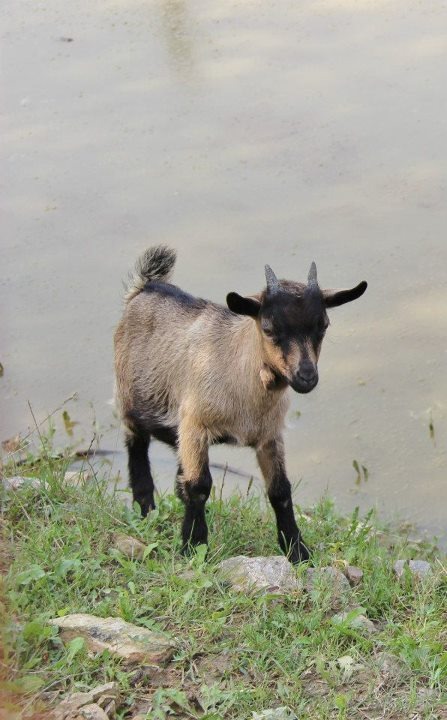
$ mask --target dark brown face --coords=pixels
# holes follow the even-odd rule
[[[261,306],[258,318],[259,327],[262,334],[264,350],[270,367],[298,393],[308,393],[318,384],[318,370],[317,365],[322,343],[329,321],[322,292],[317,290],[306,290],[301,296],[281,290],[271,296],[267,293]]]
[[[361,297],[367,288],[367,283],[363,281],[353,288],[337,290],[321,290],[318,284],[316,265],[312,263],[309,272],[307,285],[286,280],[278,280],[270,266],[266,265],[265,270],[267,286],[266,290],[258,296],[244,297],[235,292],[230,292],[227,296],[227,307],[234,313],[255,319],[262,341],[266,366],[260,371],[262,382],[267,389],[274,387],[278,388],[287,383],[298,393],[309,393],[318,384],[318,373],[317,364],[323,339],[329,322],[326,309],[337,307]]]

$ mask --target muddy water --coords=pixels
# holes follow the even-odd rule
[[[369,280],[368,293],[356,303],[334,310],[320,365],[320,386],[309,396],[294,396],[286,435],[289,473],[302,503],[314,502],[326,490],[341,508],[378,506],[385,517],[409,519],[447,541],[446,413],[447,379],[446,105],[447,11],[438,1],[294,1],[137,0],[100,3],[23,0],[2,4],[2,218],[0,297],[2,316],[0,359],[5,369],[1,384],[0,438],[25,430],[32,422],[27,400],[39,421],[75,390],[80,398],[69,406],[76,438],[90,441],[94,419],[104,448],[123,449],[109,401],[112,394],[112,332],[120,313],[122,277],[143,247],[162,240],[178,248],[177,283],[195,293],[221,302],[229,290],[251,293],[262,287],[264,262],[270,263],[278,275],[304,280],[311,260],[316,259],[321,285],[336,287]],[[221,448],[212,453],[213,460],[258,474],[250,451]],[[154,444],[155,471],[160,488],[172,488],[174,462],[168,451]],[[246,481],[227,473],[226,488],[245,487]],[[358,485],[353,460],[369,469]],[[113,471],[123,467],[123,453],[115,454]],[[54,418],[62,429],[61,411]]]

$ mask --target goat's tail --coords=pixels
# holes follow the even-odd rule
[[[176,255],[175,251],[163,245],[148,248],[139,258],[136,263],[134,271],[130,273],[127,283],[125,285],[125,301],[128,302],[142,291],[147,283],[154,281],[168,281],[171,274],[176,260]]]

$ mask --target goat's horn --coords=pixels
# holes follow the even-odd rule
[[[310,288],[314,287],[312,288],[318,287],[317,272],[317,270],[315,262],[312,262],[309,272],[308,277],[308,287]]]
[[[269,265],[265,265],[265,274],[267,285],[268,291],[272,294],[279,290],[279,285],[278,280],[275,274]]]

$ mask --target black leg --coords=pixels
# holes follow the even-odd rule
[[[269,442],[257,450],[257,456],[266,484],[268,496],[276,516],[279,546],[293,564],[309,560],[310,555],[309,550],[303,542],[294,515],[291,493],[291,486],[286,474],[284,464],[284,452],[282,438],[278,438]]]
[[[308,560],[310,556],[308,548],[302,541],[300,532],[296,523],[293,508],[290,483],[285,474],[278,474],[271,484],[268,490],[268,496],[274,510],[276,516],[279,544],[283,552],[293,564]]]
[[[181,465],[177,475],[177,491],[185,506],[185,513],[182,526],[182,554],[188,554],[192,547],[202,544],[207,544],[208,536],[208,531],[205,514],[205,505],[210,493],[212,484],[212,478],[207,464],[203,469],[202,473],[197,481],[185,481],[182,475]]]
[[[137,502],[141,508],[143,518],[148,514],[149,510],[155,508],[154,495],[154,485],[149,463],[148,452],[150,437],[149,435],[138,435],[129,433],[126,438],[126,443],[128,454],[128,460],[129,480],[133,495],[133,500]]]

